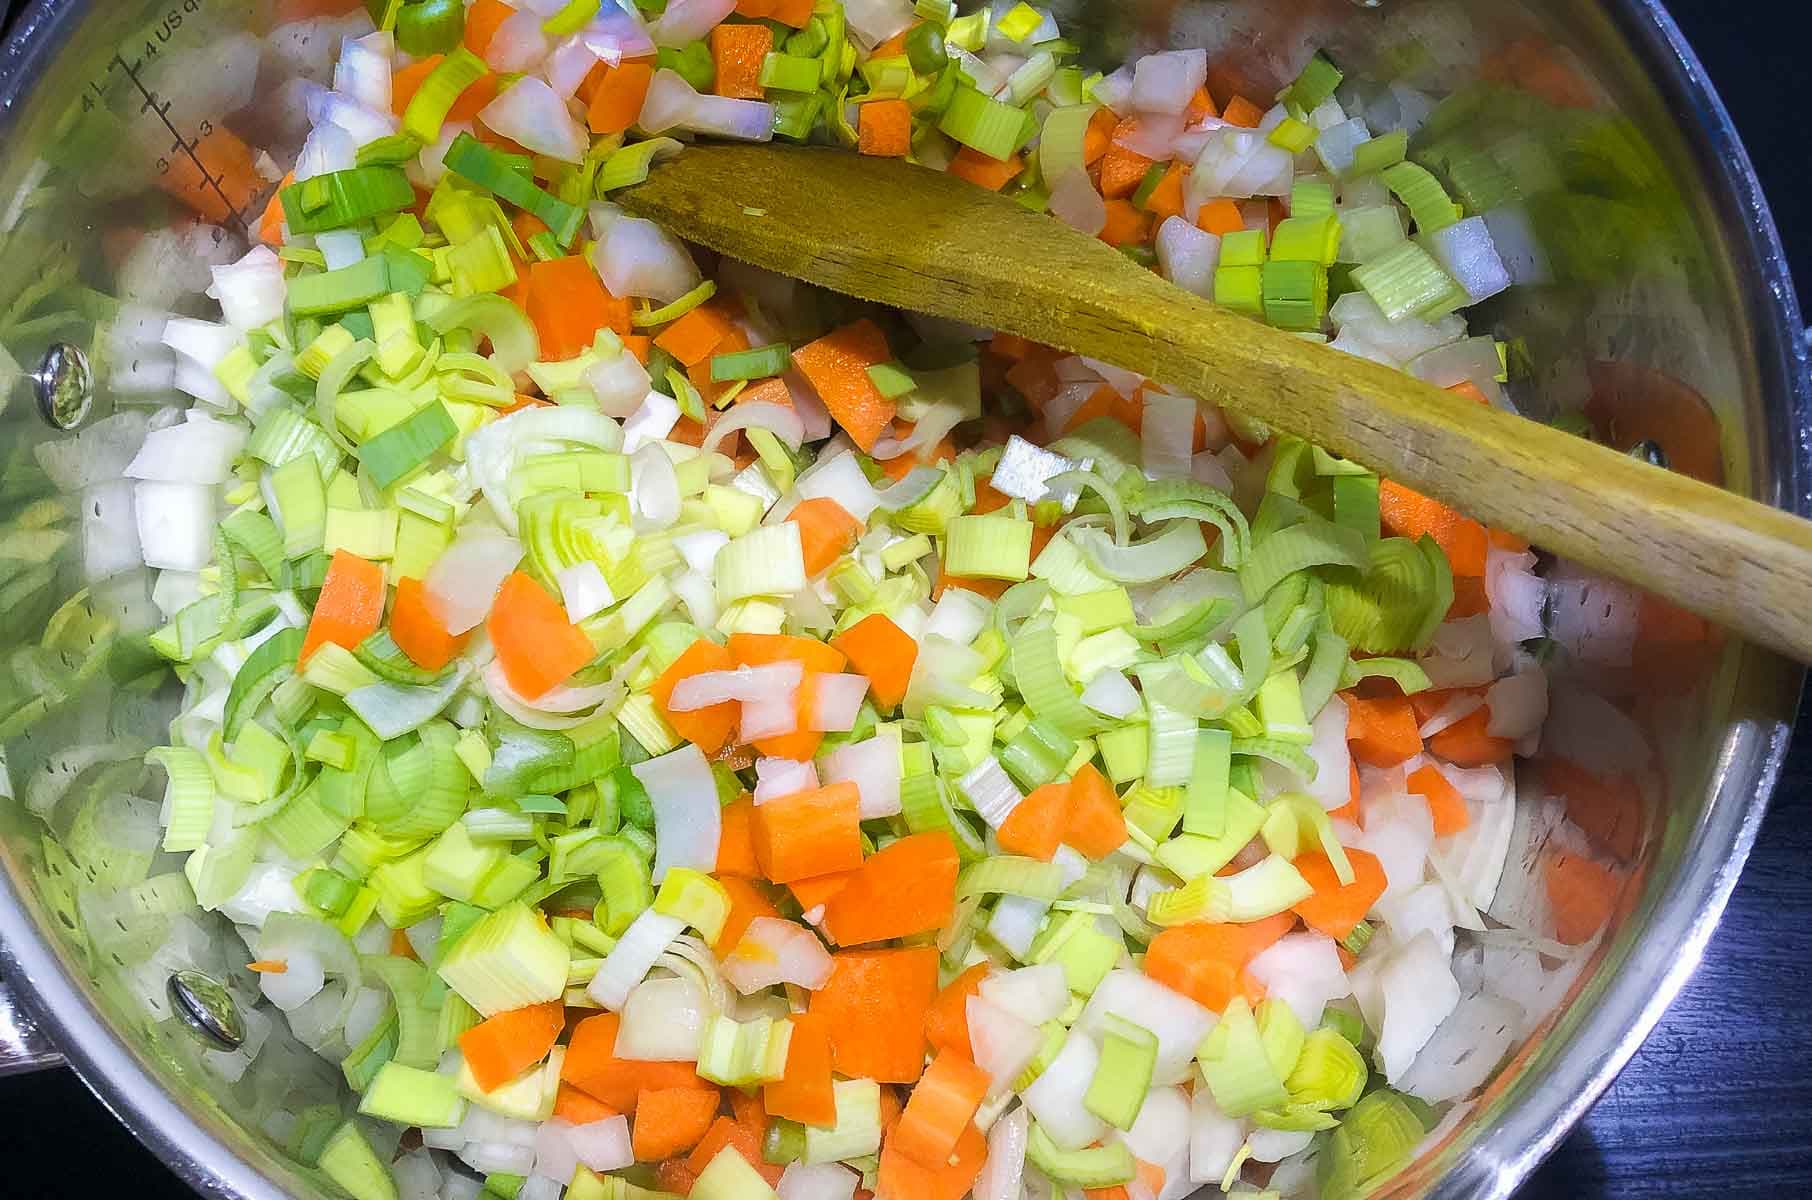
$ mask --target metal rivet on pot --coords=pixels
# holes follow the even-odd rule
[[[210,1049],[230,1051],[238,1049],[246,1038],[245,1024],[234,1001],[224,986],[206,974],[191,969],[170,975],[167,991],[175,1012],[189,1032]]]
[[[93,376],[86,354],[72,344],[58,342],[50,345],[32,378],[41,414],[50,425],[61,430],[72,430],[78,427],[88,415],[93,401]]]
[[[1631,457],[1662,469],[1668,469],[1669,463],[1666,453],[1659,443],[1651,439],[1645,439],[1632,445],[1627,452]]]

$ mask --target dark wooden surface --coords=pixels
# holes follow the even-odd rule
[[[1756,851],[1699,970],[1610,1092],[1524,1189],[1527,1200],[1566,1198],[1799,1196],[1812,1184],[1812,835],[1812,705],[1802,706],[1795,745]],[[1805,295],[1812,276],[1812,178],[1806,178],[1803,96],[1812,78],[1805,61],[1805,34],[1812,26],[1802,6],[1743,6],[1724,0],[1677,0],[1670,6],[1716,82],[1759,168]],[[192,1194],[145,1152],[68,1072],[0,1080],[0,1146],[6,1165],[0,1196],[74,1198],[110,1194],[145,1200],[182,1200]]]

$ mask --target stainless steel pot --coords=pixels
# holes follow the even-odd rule
[[[92,889],[109,852],[137,854],[143,833],[103,792],[141,783],[106,766],[157,731],[157,700],[126,637],[109,642],[102,671],[83,676],[83,644],[46,666],[40,649],[54,609],[102,570],[83,560],[81,527],[109,516],[97,495],[53,501],[34,449],[119,406],[145,402],[94,336],[123,284],[110,269],[122,238],[191,207],[234,229],[256,212],[224,211],[212,176],[194,170],[218,121],[255,143],[294,147],[296,132],[270,117],[287,75],[332,51],[294,43],[243,78],[254,45],[232,35],[271,27],[264,0],[36,0],[0,52],[0,291],[0,344],[12,386],[0,441],[0,730],[9,776],[0,807],[0,1073],[66,1063],[173,1169],[206,1194],[254,1198],[335,1193],[289,1154],[280,1107],[331,1100],[335,1072],[298,1054],[269,1050],[236,1080],[234,1059],[195,1040],[160,986],[187,955],[224,977],[244,1008],[252,997],[217,944],[112,946]],[[1209,44],[1237,76],[1223,81],[1262,96],[1294,71],[1307,44],[1330,45],[1352,72],[1437,87],[1472,82],[1482,57],[1497,84],[1447,116],[1444,132],[1514,163],[1554,239],[1555,282],[1521,292],[1480,315],[1534,367],[1510,387],[1517,402],[1547,414],[1582,409],[1614,440],[1656,440],[1676,464],[1788,509],[1812,513],[1812,400],[1801,323],[1779,243],[1751,166],[1701,68],[1655,0],[1554,0],[1525,8],[1450,0],[1091,1],[1057,5],[1069,29],[1105,61],[1164,44]],[[1655,752],[1644,835],[1626,908],[1559,1015],[1516,1051],[1463,1123],[1384,1189],[1386,1195],[1507,1196],[1611,1082],[1698,961],[1754,839],[1787,742],[1800,673],[1742,644],[1718,643],[1690,672],[1664,643],[1647,671],[1572,672],[1573,683],[1634,712]],[[144,580],[96,577],[88,597],[130,627],[144,622]],[[65,344],[100,352],[92,403]],[[1656,679],[1693,689],[1657,700]]]

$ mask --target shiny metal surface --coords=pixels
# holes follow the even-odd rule
[[[237,1050],[245,1043],[247,1035],[245,1023],[230,993],[222,984],[200,971],[186,970],[171,974],[166,988],[177,1018],[183,1022],[191,1034],[209,1048],[227,1051]]]
[[[57,342],[48,347],[32,380],[41,416],[56,429],[70,431],[78,429],[90,414],[94,396],[94,383],[91,368],[84,351],[67,343]]]
[[[1494,139],[1525,133],[1565,182],[1554,193],[1581,211],[1641,218],[1555,283],[1480,312],[1480,324],[1522,344],[1537,373],[1512,386],[1517,402],[1538,413],[1582,408],[1624,447],[1652,437],[1674,465],[1803,513],[1812,513],[1812,390],[1802,324],[1768,209],[1734,130],[1672,22],[1653,0],[1560,0],[1527,6],[1424,0],[1420,3],[1250,0],[1057,3],[1067,25],[1103,61],[1168,44],[1209,44],[1251,95],[1270,94],[1310,44],[1326,44],[1354,66],[1383,62],[1400,78],[1441,83],[1446,59],[1508,50],[1534,42],[1592,82],[1591,103],[1576,108],[1532,75],[1501,81],[1486,103],[1453,117],[1456,133]],[[1650,825],[1628,909],[1558,1017],[1520,1047],[1468,1117],[1380,1194],[1505,1197],[1606,1087],[1694,967],[1750,849],[1784,751],[1800,673],[1769,655],[1727,643],[1708,661],[1692,694],[1647,696],[1638,676],[1570,677],[1568,685],[1627,704],[1655,747]],[[144,962],[106,961],[79,902],[97,867],[68,858],[72,816],[50,788],[45,820],[32,808],[39,768],[72,744],[155,736],[156,719],[121,701],[121,683],[103,674],[74,695],[45,699],[22,732],[0,717],[10,781],[0,792],[0,976],[23,995],[27,1018],[11,1023],[0,983],[0,1040],[35,1027],[143,1140],[205,1195],[253,1197],[332,1195],[311,1170],[291,1162],[273,1111],[329,1095],[337,1070],[275,1042],[239,1077],[232,1056],[211,1057],[166,1007],[127,986]],[[87,102],[118,119],[106,168],[55,175],[57,194],[31,207],[0,249],[0,310],[60,263],[81,259],[86,283],[103,296],[116,289],[106,239],[156,225],[181,211],[154,184],[219,114],[163,100],[239,32],[269,27],[263,0],[111,0],[103,5],[37,0],[0,53],[0,197],[35,193],[39,160],[70,157],[93,120]],[[0,562],[0,652],[37,645],[53,609],[83,585],[80,539],[72,536],[44,572]],[[28,450],[51,434],[28,404],[0,410],[0,444],[13,446],[0,473],[0,522],[47,495]],[[249,141],[293,153],[296,137],[266,102],[310,56],[265,54],[254,101],[234,118]],[[0,343],[21,363],[37,363],[48,339],[0,326]],[[97,418],[132,404],[98,361]],[[202,965],[244,1006],[257,995],[223,960]],[[1717,419],[1656,432],[1642,422],[1660,410]],[[243,214],[216,214],[230,228]]]
[[[10,988],[4,978],[0,978],[0,1075],[8,1075],[62,1066],[64,1059],[47,1033],[41,1029],[35,1017],[20,1004],[17,994]]]

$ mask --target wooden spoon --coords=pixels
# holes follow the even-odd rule
[[[1475,403],[1388,367],[1343,354],[1215,307],[1059,221],[943,173],[841,151],[777,146],[703,145],[655,167],[648,181],[613,195],[625,209],[717,252],[851,296],[1000,330],[1139,372],[1161,384],[1273,424],[1595,570],[1629,581],[1801,662],[1812,661],[1812,523],[1532,421]]]

